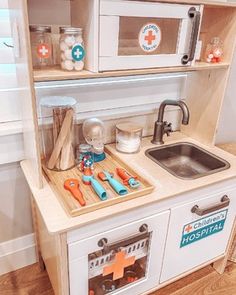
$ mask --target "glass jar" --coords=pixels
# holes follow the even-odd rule
[[[73,97],[50,96],[40,98],[40,103],[42,126],[41,125],[42,135],[43,161],[45,165],[48,169],[59,171],[67,170],[75,166],[74,139],[74,122],[76,101]]]
[[[213,39],[212,37],[211,43],[208,44],[206,49],[205,58],[208,63],[218,63],[222,61],[223,55],[223,43],[219,37],[214,37]]]
[[[139,152],[141,147],[142,133],[143,129],[141,126],[134,123],[127,122],[127,123],[116,124],[116,149],[121,152],[126,153],[135,153]]]
[[[61,27],[60,30],[60,35],[61,33],[59,44],[60,42],[61,63],[61,67],[63,70],[72,71],[79,71],[83,70],[84,66],[84,59],[85,55],[84,44],[82,34],[82,29],[80,28],[68,27]]]
[[[41,26],[31,25],[30,28],[31,49],[32,51],[32,59],[33,67],[36,68],[42,68],[53,65],[53,51],[51,35],[51,27],[49,26]]]
[[[84,167],[88,167],[94,170],[94,154],[92,150],[92,146],[88,144],[80,144],[77,149],[76,154],[76,158],[79,170],[82,172],[84,171]]]

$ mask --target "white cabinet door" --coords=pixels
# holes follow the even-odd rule
[[[169,210],[161,213],[115,228],[105,232],[68,245],[69,265],[70,295],[93,295],[114,294],[125,295],[130,294],[134,295],[142,293],[158,285],[163,257],[165,240],[166,240],[167,227],[169,218]]]
[[[161,283],[175,277],[189,270],[215,258],[225,253],[226,248],[235,216],[236,210],[236,188],[220,193],[212,194],[207,197],[200,199],[196,202],[192,202],[176,207],[171,210],[171,215],[163,266],[161,277]]]
[[[100,31],[99,68],[100,71],[144,68],[172,66],[190,65],[194,58],[196,45],[201,17],[200,6],[194,5],[185,5],[165,3],[160,3],[144,1],[110,0],[101,0],[100,9]]]

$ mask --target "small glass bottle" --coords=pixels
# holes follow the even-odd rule
[[[49,26],[41,26],[31,25],[30,28],[30,35],[31,43],[32,57],[33,67],[36,68],[42,68],[53,65],[53,49],[51,35],[51,27]]]
[[[78,167],[81,172],[84,171],[84,167],[88,167],[92,169],[93,171],[94,167],[94,155],[92,150],[92,146],[88,144],[80,144],[77,149],[76,154],[76,158],[78,166]]]
[[[67,27],[60,27],[60,35],[61,33],[59,44],[60,42],[61,62],[61,67],[63,70],[72,71],[79,71],[83,70],[84,66],[84,62],[85,52],[83,39],[82,32],[83,32],[81,28]]]
[[[212,37],[211,43],[208,44],[206,50],[205,58],[208,63],[218,63],[222,61],[223,53],[223,43],[220,39],[219,37],[214,37],[213,39]]]

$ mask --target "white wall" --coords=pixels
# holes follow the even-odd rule
[[[0,99],[1,103],[0,114],[0,197],[0,243],[11,240],[33,232],[31,220],[29,190],[18,163],[24,158],[24,152],[21,119],[21,110],[22,104],[18,95],[17,82],[14,61],[14,59],[0,59]],[[4,57],[11,55],[13,49],[5,47],[3,42],[7,42],[8,44],[12,44],[10,25],[9,16],[7,8],[7,1],[0,2],[0,57],[4,51]]]
[[[29,198],[29,190],[25,180],[21,169],[18,163],[13,163],[9,164],[4,164],[0,165],[0,188],[1,186],[0,201],[1,206],[0,209],[0,243],[10,240],[32,233],[32,226],[30,205]]]
[[[31,214],[30,205],[30,192],[28,186],[21,169],[19,163],[24,157],[24,151],[22,131],[21,114],[22,103],[19,94],[13,55],[13,50],[5,46],[4,41],[11,46],[12,42],[9,15],[7,8],[8,0],[0,0],[0,99],[1,103],[0,112],[0,275],[32,263],[36,262],[34,239]]]
[[[223,104],[219,122],[216,139],[216,143],[221,143],[236,142],[236,52],[235,50],[233,62],[231,68],[229,79]]]

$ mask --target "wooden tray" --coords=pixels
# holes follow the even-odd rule
[[[102,202],[95,193],[90,185],[84,185],[82,182],[82,174],[77,167],[66,171],[60,172],[53,171],[48,169],[43,165],[44,172],[45,172],[49,182],[62,204],[66,211],[72,216],[76,216],[96,210],[102,208],[106,207],[142,196],[150,193],[154,190],[154,186],[140,175],[123,162],[113,155],[106,151],[106,158],[104,161],[95,164],[95,177],[103,186],[107,192],[108,199]],[[131,189],[130,187],[126,187],[129,193],[123,196],[119,196],[112,188],[107,181],[102,181],[98,179],[97,174],[103,170],[111,172],[115,175],[113,176],[122,183],[122,181],[119,177],[115,172],[117,167],[123,168],[130,173],[137,176],[139,181],[141,185],[138,189]],[[74,199],[70,192],[64,189],[64,181],[69,178],[75,178],[79,180],[80,184],[80,189],[82,192],[86,201],[86,206],[82,207],[76,199]]]

